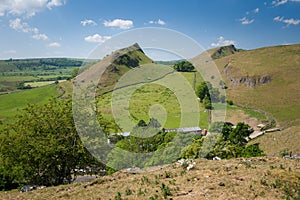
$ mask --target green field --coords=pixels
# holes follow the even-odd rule
[[[111,102],[114,101],[114,106],[118,107],[114,110],[115,118],[120,118],[121,112],[128,111],[130,114],[130,120],[136,124],[141,119],[149,122],[151,117],[157,118],[164,128],[173,128],[180,127],[181,117],[185,117],[188,116],[192,121],[198,117],[200,118],[198,124],[189,124],[189,126],[198,126],[207,128],[208,124],[208,114],[204,110],[203,105],[198,102],[195,96],[195,101],[198,107],[198,110],[191,110],[185,111],[185,107],[181,107],[178,99],[173,91],[166,87],[158,83],[154,82],[155,83],[146,84],[141,86],[133,89],[135,90],[130,97],[129,107],[123,107],[118,105],[118,101],[122,101],[126,98],[128,90],[124,89],[115,94],[113,101],[112,98],[112,94],[110,93],[103,95],[98,98],[98,102],[97,107],[100,112],[104,113],[104,116],[109,119],[113,119],[112,107]],[[193,77],[193,72],[188,75],[186,73],[184,77],[188,76]],[[181,87],[174,82],[176,89]],[[171,77],[174,75],[170,75]]]
[[[28,90],[18,91],[13,93],[2,95],[0,95],[0,120],[5,122],[12,121],[15,115],[19,113],[24,108],[29,104],[42,104],[47,103],[50,98],[59,96],[56,85],[50,85],[46,86],[33,89]]]
[[[36,81],[32,82],[27,82],[23,85],[28,86],[30,86],[34,88],[35,87],[39,87],[48,85],[53,84],[56,82],[54,81]],[[58,82],[60,83],[65,81],[67,80],[59,80]]]

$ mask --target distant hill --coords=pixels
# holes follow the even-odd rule
[[[33,58],[31,59],[17,59],[1,60],[0,63],[0,72],[15,72],[25,70],[40,70],[38,69],[48,70],[52,68],[74,67],[81,67],[85,60],[81,59],[60,58]]]
[[[227,45],[229,46],[224,46],[210,50],[209,52],[211,53],[211,58],[213,59],[217,59],[231,55],[241,51],[243,50],[238,49],[233,45]]]
[[[72,74],[75,68],[78,68],[84,65],[90,64],[96,60],[89,60],[69,58],[32,58],[30,59],[18,59],[0,60],[0,93],[8,93],[14,91],[18,89],[22,89],[26,88],[24,83],[28,83],[30,85],[36,85],[36,82],[44,82],[48,81],[64,80],[72,77]],[[30,84],[34,82],[34,84]]]

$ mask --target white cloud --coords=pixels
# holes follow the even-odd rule
[[[129,20],[116,19],[112,21],[104,21],[104,26],[109,27],[119,27],[121,29],[128,29],[132,27],[133,27],[133,21]]]
[[[36,34],[32,36],[34,39],[39,40],[47,40],[48,38],[49,37],[45,34]]]
[[[284,18],[279,16],[278,16],[274,18],[273,19],[273,20],[279,22],[283,21]]]
[[[233,40],[224,40],[226,39],[222,36],[221,35],[218,39],[218,40],[215,44],[215,42],[210,44],[212,45],[210,46],[215,47],[223,46],[234,45],[235,43],[235,41]]]
[[[106,40],[111,39],[111,36],[102,36],[98,34],[93,34],[95,35],[85,37],[84,41],[85,40],[87,42],[102,43],[104,43]]]
[[[160,19],[157,21],[157,24],[161,25],[165,25],[166,24],[165,21],[164,21]]]
[[[238,21],[241,21],[241,24],[246,25],[253,23],[255,20],[253,19],[250,20],[245,17],[242,18]]]
[[[32,27],[25,22],[21,22],[23,21],[19,18],[15,18],[17,19],[11,20],[9,22],[9,26],[13,29],[17,31],[25,33],[30,33],[34,35],[32,37],[37,40],[47,40],[48,38],[49,37],[45,34],[40,34],[38,28]]]
[[[149,24],[153,24],[166,25],[166,22],[160,19],[156,20],[158,21],[151,20],[150,19]]]
[[[60,47],[61,45],[61,44],[57,42],[53,42],[53,43],[48,44],[48,47]]]
[[[27,23],[21,22],[23,21],[19,18],[15,18],[17,19],[11,20],[9,22],[9,26],[13,29],[17,31],[20,31],[25,33],[32,32],[33,30]]]
[[[277,6],[283,5],[287,3],[289,1],[287,0],[274,0],[273,2],[272,0],[272,5]]]
[[[80,22],[82,26],[91,25],[95,26],[98,24],[96,22],[92,20],[87,19],[85,20],[84,20]]]
[[[296,25],[300,24],[300,19],[296,19],[290,18],[292,19],[286,19],[283,17],[278,16],[272,19],[275,20],[273,21],[285,23],[287,26],[292,25]]]
[[[257,8],[252,11],[255,13],[259,13],[260,9],[258,8]]]
[[[67,0],[1,0],[0,7],[0,16],[4,16],[6,13],[14,15],[20,15],[18,16],[24,15],[27,17],[31,17],[35,15],[38,12],[40,12],[46,8],[51,9],[52,7],[65,5],[66,1]]]
[[[51,0],[51,1],[47,3],[47,5],[48,9],[52,9],[52,7],[57,7],[61,6],[67,2],[64,1],[63,3],[62,0]]]

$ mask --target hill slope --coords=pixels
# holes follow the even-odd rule
[[[233,100],[234,104],[250,108],[260,109],[264,111],[275,119],[279,128],[288,129],[278,133],[276,137],[272,138],[276,144],[272,150],[269,144],[270,140],[263,140],[269,136],[264,136],[258,140],[265,149],[269,149],[267,153],[279,155],[279,151],[285,148],[291,149],[295,153],[300,152],[300,141],[299,137],[300,131],[300,81],[299,77],[300,71],[300,44],[292,45],[268,47],[246,51],[242,51],[216,59],[205,60],[203,54],[198,56],[191,61],[197,65],[208,69],[215,64],[218,68],[228,88],[226,91],[227,99]],[[211,55],[219,50],[215,49],[207,52]],[[208,74],[204,75],[208,81],[212,74]],[[289,144],[299,143],[291,148]]]
[[[138,67],[138,66],[149,63],[153,63],[153,61],[145,55],[143,51],[140,46],[136,43],[131,46],[126,48],[121,49],[113,53],[105,59],[105,63],[106,62],[110,59],[109,64],[102,75],[100,80],[99,82],[100,90],[105,91],[106,91],[113,88],[113,87],[120,78],[121,77],[132,68]]]
[[[300,125],[300,106],[299,102],[300,96],[300,81],[299,77],[300,71],[300,45],[292,45],[288,46],[269,47],[248,51],[244,51],[216,60],[215,61],[228,87],[227,94],[235,103],[254,108],[260,108],[271,114],[277,121],[281,127],[286,127],[294,125]]]
[[[289,199],[300,197],[300,166],[299,161],[293,160],[287,160],[269,157],[264,158],[236,159],[216,161],[200,159],[196,160],[196,165],[192,170],[188,171],[178,164],[175,164],[163,167],[158,167],[155,171],[138,174],[134,174],[123,172],[118,172],[112,175],[106,176],[87,183],[76,183],[54,187],[45,188],[25,193],[21,193],[18,191],[13,191],[6,193],[0,191],[0,199],[94,199],[179,199],[186,199],[190,200],[199,199]]]

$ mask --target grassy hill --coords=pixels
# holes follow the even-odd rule
[[[207,68],[211,66],[216,65],[225,82],[228,87],[226,91],[227,99],[233,100],[234,104],[250,108],[260,109],[266,112],[276,120],[278,126],[286,130],[280,133],[275,133],[273,138],[273,133],[267,134],[258,140],[267,152],[272,154],[279,155],[280,150],[287,148],[291,149],[295,154],[300,151],[299,145],[292,145],[289,147],[289,144],[300,143],[299,135],[300,129],[300,105],[299,101],[300,97],[300,81],[299,77],[300,71],[300,45],[288,45],[284,46],[267,47],[258,49],[237,52],[214,59],[205,60],[203,54],[193,59],[193,62],[200,66],[203,65]],[[214,49],[207,52],[209,55],[213,55],[220,50]],[[270,137],[278,144],[270,147]],[[209,79],[210,75],[209,73],[206,78]],[[270,150],[273,147],[275,148]]]
[[[17,190],[9,192],[0,192],[0,199],[40,199],[73,199],[71,200],[82,199],[143,199],[147,200],[152,199],[189,199],[187,200],[202,199],[296,199],[300,198],[300,167],[299,160],[287,160],[271,157],[262,157],[264,158],[236,159],[216,161],[200,159],[195,160],[196,164],[194,168],[188,171],[179,164],[174,164],[148,169],[153,171],[138,174],[134,174],[126,172],[120,172],[107,176],[102,177],[90,182],[80,183],[76,183],[54,187],[50,187],[25,193],[21,193]]]
[[[135,90],[130,99],[129,108],[124,108],[127,102],[121,103],[120,108],[124,111],[119,111],[118,118],[120,118],[126,109],[130,111],[130,120],[135,123],[142,119],[148,122],[151,117],[159,118],[165,128],[174,128],[179,127],[182,114],[189,115],[190,118],[199,117],[200,113],[188,109],[188,111],[182,112],[177,98],[173,90],[162,84],[167,82],[172,83],[171,86],[181,93],[186,93],[185,87],[189,87],[191,92],[195,96],[194,100],[201,111],[204,111],[203,106],[199,103],[193,91],[194,73],[179,73],[174,71],[172,67],[160,64],[156,64],[149,58],[145,54],[137,43],[127,48],[121,49],[113,53],[91,67],[78,76],[75,81],[77,85],[91,85],[84,87],[89,87],[95,85],[98,87],[97,94],[97,109],[108,119],[113,119],[112,99],[113,91],[117,98],[121,100],[128,94],[129,90]],[[200,124],[194,124],[193,126],[201,125],[207,127],[208,117],[207,113],[201,113],[201,120]],[[198,81],[202,80],[200,75],[197,73]],[[159,107],[155,106],[160,103]],[[166,113],[167,115],[165,120]]]
[[[140,65],[153,63],[153,61],[145,55],[143,51],[137,43],[129,47],[121,49],[115,52],[111,55],[109,57],[109,61],[106,59],[109,63],[105,63],[109,65],[104,68],[106,68],[99,81],[100,91],[101,89],[100,93],[112,89],[120,78],[127,72],[131,69],[137,67],[141,66]]]

